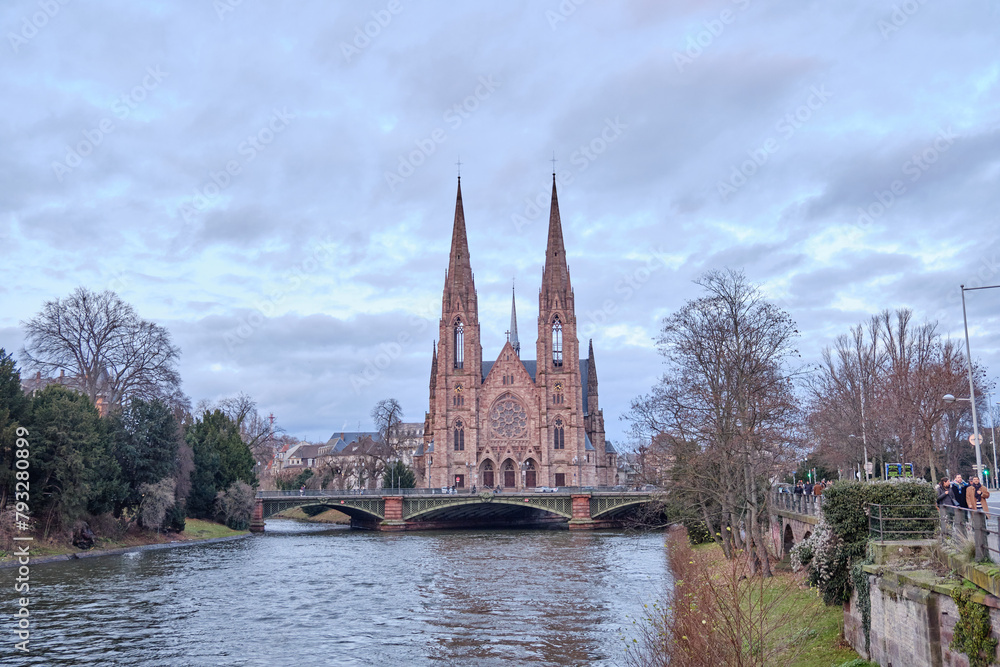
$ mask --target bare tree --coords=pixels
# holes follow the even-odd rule
[[[262,463],[272,459],[275,453],[276,436],[284,430],[274,426],[270,417],[261,416],[257,410],[256,403],[252,397],[242,392],[236,396],[224,399],[219,404],[219,408],[238,426],[242,440],[254,455],[255,460]]]
[[[967,388],[966,360],[959,347],[949,340],[942,340],[933,323],[914,324],[911,310],[902,309],[894,312],[884,311],[871,318],[867,324],[852,328],[849,336],[838,336],[834,348],[824,350],[824,361],[810,383],[809,427],[822,460],[831,466],[851,468],[863,458],[862,445],[867,444],[871,457],[918,463],[926,468],[935,483],[941,454],[947,451],[949,468],[958,469],[960,449],[956,445],[971,413],[968,403],[948,404],[941,399],[946,393],[963,394]],[[981,384],[981,373],[976,372],[977,383]]]
[[[668,369],[651,394],[633,401],[630,419],[673,443],[675,450],[694,448],[689,459],[702,464],[699,476],[688,479],[696,498],[711,499],[718,507],[717,519],[728,528],[735,547],[740,547],[739,527],[745,529],[746,548],[753,570],[769,577],[771,571],[765,539],[771,481],[791,458],[797,432],[798,408],[791,383],[796,370],[788,368],[797,331],[789,315],[766,300],[758,287],[748,282],[741,271],[709,271],[698,282],[707,293],[664,320],[658,344]],[[688,471],[697,470],[696,466],[684,466]]]
[[[22,324],[27,335],[22,354],[26,368],[49,376],[61,371],[65,373],[67,384],[79,390],[95,402],[101,397],[111,406],[117,407],[132,397],[146,400],[173,396],[181,383],[177,368],[179,349],[173,345],[168,331],[160,325],[141,319],[132,306],[110,291],[96,293],[79,286],[69,297],[46,302],[39,314]]]
[[[401,427],[403,413],[399,402],[392,397],[378,402],[372,410],[370,414],[373,420],[379,439],[387,447],[389,456],[397,456],[402,438]]]

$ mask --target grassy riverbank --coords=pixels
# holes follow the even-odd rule
[[[763,581],[763,589],[759,588],[760,580],[725,559],[722,549],[713,543],[686,550],[686,557],[672,569],[678,580],[685,580],[682,594],[705,602],[669,612],[659,610],[660,617],[645,623],[643,643],[631,664],[658,664],[664,652],[671,653],[660,628],[674,627],[672,632],[683,634],[684,646],[693,647],[705,642],[709,653],[712,642],[729,641],[725,631],[699,638],[704,632],[703,614],[710,614],[707,620],[718,619],[723,615],[731,620],[727,627],[733,631],[732,619],[741,619],[739,627],[753,627],[764,630],[764,641],[773,663],[801,667],[868,666],[842,638],[843,612],[840,606],[826,607],[815,590],[804,583],[804,577],[780,566],[773,577]],[[671,561],[682,555],[671,546]],[[745,643],[747,637],[742,630],[738,634]],[[678,651],[680,659],[687,648]],[[673,622],[667,620],[678,613]]]
[[[249,531],[239,531],[233,530],[222,524],[196,519],[187,518],[184,532],[178,533],[160,533],[142,530],[133,530],[119,537],[97,537],[94,547],[85,552],[69,543],[50,539],[46,540],[38,539],[30,543],[31,554],[34,559],[75,554],[167,543],[199,541],[244,535]],[[13,561],[13,553],[0,551],[0,565]]]

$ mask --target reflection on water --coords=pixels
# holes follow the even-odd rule
[[[659,597],[668,578],[662,534],[633,535],[617,532],[521,531],[462,531],[391,534],[365,532],[269,519],[266,534],[238,541],[34,566],[32,570],[32,652],[27,658],[12,657],[12,640],[0,649],[3,664],[48,665],[401,665],[424,664],[507,665],[528,663],[561,665],[614,664],[622,658],[622,632],[642,610],[642,604]],[[0,614],[10,620],[15,608],[10,594],[0,597]],[[2,570],[0,576],[13,581],[13,570]]]

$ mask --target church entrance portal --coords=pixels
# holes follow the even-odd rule
[[[503,466],[503,484],[504,488],[516,488],[516,470],[514,464],[511,460],[507,460]]]
[[[527,466],[525,474],[525,488],[533,488],[537,486],[537,476],[536,467],[533,461],[529,459],[527,462]]]

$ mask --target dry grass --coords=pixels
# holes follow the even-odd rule
[[[628,645],[625,664],[645,667],[673,665],[698,666],[799,665],[803,667],[825,667],[856,659],[858,655],[841,641],[842,611],[839,607],[824,607],[816,593],[803,585],[798,575],[784,571],[771,578],[752,576],[746,559],[738,558],[727,562],[721,550],[713,546],[691,549],[684,533],[677,531],[668,536],[668,550],[675,583],[668,606],[649,609],[645,622],[637,624],[638,636]]]

